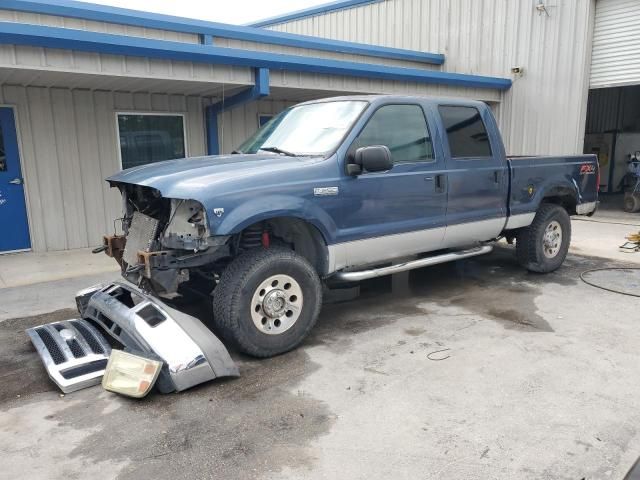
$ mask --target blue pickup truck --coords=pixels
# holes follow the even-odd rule
[[[123,276],[147,292],[164,295],[196,290],[213,296],[213,323],[215,330],[242,352],[258,357],[271,357],[296,347],[311,330],[320,311],[324,284],[351,282],[487,253],[501,237],[516,245],[517,260],[531,272],[549,273],[561,266],[568,252],[571,234],[570,215],[591,215],[597,207],[599,171],[596,156],[507,157],[494,116],[487,104],[470,100],[400,96],[350,96],[306,102],[287,109],[272,119],[230,155],[174,160],[128,169],[107,179],[123,193],[123,235],[105,236],[104,250],[121,264]]]

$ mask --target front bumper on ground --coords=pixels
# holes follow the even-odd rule
[[[81,319],[53,323],[28,329],[27,333],[41,358],[51,379],[66,393],[100,383],[112,348],[104,336],[111,336],[116,348],[121,347],[126,351],[162,361],[163,366],[155,386],[162,392],[181,391],[201,383],[220,377],[239,376],[238,370],[224,346],[212,332],[196,318],[171,308],[159,299],[127,283],[115,282],[110,284],[93,286],[77,293],[76,300]]]
[[[201,383],[220,377],[239,376],[238,370],[223,344],[209,329],[196,318],[174,309],[155,297],[129,284],[118,282],[89,288],[78,293],[76,300],[81,316],[96,323],[101,329],[112,337],[128,351],[134,353],[139,352],[158,357],[164,364],[157,385],[161,392],[181,391]]]

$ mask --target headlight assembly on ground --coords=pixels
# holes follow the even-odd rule
[[[141,398],[147,395],[153,386],[160,372],[162,366],[162,362],[135,355],[119,350],[112,350],[102,381],[102,385],[106,390],[136,398]]]

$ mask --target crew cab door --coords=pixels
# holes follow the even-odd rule
[[[446,218],[446,231],[442,246],[448,248],[466,245],[478,241],[489,240],[498,236],[504,228],[507,214],[508,172],[505,154],[495,121],[488,108],[479,108],[467,105],[437,105],[437,116],[440,120],[441,142],[446,159],[448,192]]]
[[[444,233],[446,205],[446,190],[437,182],[438,174],[444,169],[443,159],[435,152],[423,107],[419,103],[411,104],[382,104],[370,115],[347,150],[345,163],[349,162],[356,149],[364,146],[383,145],[389,148],[394,163],[392,169],[384,172],[364,172],[358,175],[344,177],[341,188],[341,194],[344,198],[344,208],[337,219],[340,241],[344,243],[339,247],[347,266],[367,264],[440,248]]]

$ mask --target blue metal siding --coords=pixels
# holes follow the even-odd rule
[[[198,34],[239,40],[260,42],[285,46],[364,55],[385,58],[392,58],[441,65],[444,61],[444,55],[433,53],[378,46],[278,32],[251,27],[230,25],[120,8],[66,0],[3,0],[0,5],[3,9],[68,17],[96,21]]]
[[[427,83],[474,88],[486,88],[502,90],[510,89],[511,79],[387,66],[374,64],[367,64],[310,57],[243,50],[204,45],[190,44],[91,32],[61,28],[0,22],[0,43],[4,43],[75,50],[110,54],[135,56],[206,63],[266,68],[325,74]]]

